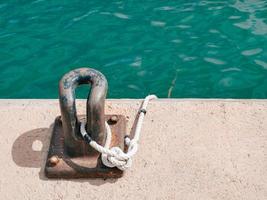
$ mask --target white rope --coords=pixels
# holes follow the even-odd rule
[[[144,100],[141,108],[139,111],[139,115],[138,120],[136,126],[135,133],[133,139],[131,139],[127,136],[125,139],[125,143],[128,147],[128,149],[126,153],[121,149],[118,147],[113,147],[109,149],[111,142],[112,135],[111,130],[107,122],[105,122],[106,129],[107,133],[107,136],[106,141],[104,147],[100,145],[96,142],[90,139],[85,140],[90,144],[91,148],[92,147],[97,151],[101,153],[101,158],[104,165],[108,167],[116,167],[120,169],[121,170],[125,170],[131,167],[132,163],[132,158],[136,153],[138,149],[138,142],[140,137],[141,129],[145,114],[146,114],[146,109],[148,104],[150,100],[158,98],[154,95],[148,95]],[[80,131],[82,135],[85,139],[89,137],[87,132],[86,131],[84,122],[81,123]]]

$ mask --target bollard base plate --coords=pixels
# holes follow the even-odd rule
[[[122,177],[123,173],[124,172],[115,167],[113,168],[109,168],[103,165],[100,154],[84,155],[73,157],[69,156],[65,150],[64,152],[64,135],[62,130],[62,126],[61,117],[57,117],[55,121],[52,133],[50,146],[45,166],[45,175],[49,178],[62,178],[66,179],[83,178],[117,178]],[[118,146],[124,150],[124,139],[126,131],[126,120],[124,116],[120,115],[115,115],[116,121],[112,120],[113,115],[107,115],[106,118],[110,126],[112,133],[112,139],[111,146]],[[81,121],[85,120],[85,116],[77,116]],[[89,144],[84,143],[85,146]]]

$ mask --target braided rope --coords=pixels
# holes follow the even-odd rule
[[[109,149],[111,141],[112,135],[111,130],[107,122],[105,122],[106,129],[107,133],[107,136],[106,141],[104,147],[100,145],[96,142],[92,140],[86,131],[85,127],[85,123],[81,123],[80,131],[85,140],[97,151],[101,153],[101,158],[104,165],[108,167],[116,167],[120,169],[121,170],[125,170],[131,167],[132,163],[132,158],[136,153],[138,149],[138,142],[140,137],[141,129],[146,111],[147,106],[150,100],[158,98],[154,95],[148,95],[144,100],[141,108],[139,111],[139,115],[138,120],[136,126],[135,133],[133,139],[131,139],[128,137],[125,138],[125,143],[128,147],[128,149],[126,153],[121,149],[118,147],[113,147]]]

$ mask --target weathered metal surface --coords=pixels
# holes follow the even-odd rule
[[[91,154],[86,147],[89,145],[83,142],[81,148],[84,154],[80,156],[71,157],[68,153],[64,147],[64,136],[61,117],[57,117],[54,126],[52,134],[51,141],[46,163],[45,169],[45,173],[48,178],[63,178],[67,179],[78,178],[118,178],[123,175],[123,171],[116,168],[109,168],[103,165],[99,154]],[[126,129],[126,120],[124,116],[120,115],[116,115],[115,118],[118,120],[115,122],[111,119],[115,115],[107,115],[105,118],[108,122],[111,128],[112,134],[112,138],[111,147],[118,146],[124,150],[124,140]],[[86,116],[79,116],[78,118],[82,121],[86,120]]]
[[[111,127],[112,137],[111,147],[118,146],[124,150],[124,138],[126,130],[126,121],[124,117],[120,115],[105,116],[104,112],[105,100],[108,86],[106,79],[103,74],[93,69],[87,68],[81,68],[72,71],[63,76],[59,84],[59,96],[61,115],[55,121],[49,150],[45,168],[46,177],[53,178],[117,178],[122,176],[122,171],[116,168],[109,168],[103,165],[100,158],[100,154],[84,141],[80,133],[80,122],[86,122],[86,130],[92,139],[101,145],[104,145],[106,137],[106,130],[105,123],[106,119]],[[79,84],[91,84],[91,90],[87,99],[87,109],[86,116],[77,116],[75,101],[75,90]]]
[[[80,132],[79,130],[80,124],[77,118],[75,100],[75,90],[78,85],[85,84],[91,84],[91,91],[88,95],[87,102],[87,112],[86,129],[88,133],[90,133],[91,138],[97,142],[102,145],[104,142],[106,137],[104,115],[104,108],[106,95],[108,87],[107,80],[103,74],[93,69],[89,68],[81,68],[71,71],[64,75],[60,81],[59,86],[59,97],[61,113],[63,130],[64,134],[65,146],[69,154],[73,156],[79,156],[83,153],[82,150],[83,142],[80,137]],[[97,154],[98,153],[91,148],[87,147],[89,151],[93,154]]]

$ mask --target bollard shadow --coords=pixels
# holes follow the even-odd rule
[[[39,175],[40,179],[44,179],[44,167],[50,140],[51,134],[51,126],[48,128],[40,128],[31,130],[21,134],[15,141],[13,144],[12,149],[12,158],[13,160],[16,164],[17,165],[21,167],[32,168],[41,168]]]
[[[12,149],[12,158],[16,165],[21,167],[28,168],[40,168],[39,177],[41,180],[48,181],[58,181],[59,179],[48,179],[45,175],[44,171],[47,155],[49,148],[52,131],[54,124],[53,124],[48,128],[39,128],[28,131],[23,133],[17,138],[13,144]],[[99,186],[108,183],[115,183],[118,179],[103,179],[97,178],[99,179],[60,179],[62,181],[69,181],[86,183],[87,182],[93,185]]]

